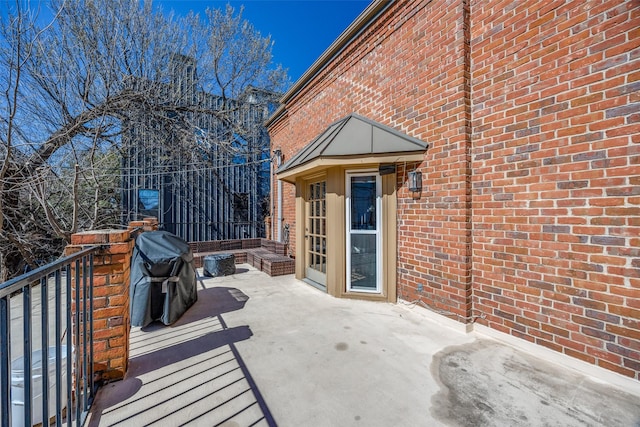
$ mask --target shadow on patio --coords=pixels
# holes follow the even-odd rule
[[[132,328],[130,342],[130,355],[128,372],[124,380],[106,385],[100,391],[91,412],[89,426],[144,425],[154,424],[179,425],[275,425],[273,418],[253,378],[236,347],[235,343],[248,339],[253,335],[249,326],[227,327],[222,314],[243,309],[248,297],[238,289],[226,287],[207,288],[201,280],[198,300],[177,322],[170,326],[155,323],[143,328]],[[238,273],[248,271],[239,269]]]

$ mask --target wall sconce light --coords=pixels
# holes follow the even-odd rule
[[[272,161],[275,160],[276,164],[277,169],[278,168],[281,166],[282,160],[282,151],[278,148],[273,151],[273,154]]]
[[[418,171],[415,170],[408,173],[408,177],[409,191],[414,192],[420,192],[422,189],[422,173]]]

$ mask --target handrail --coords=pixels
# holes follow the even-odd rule
[[[64,418],[67,426],[82,425],[85,421],[98,385],[94,380],[93,359],[93,280],[94,256],[104,247],[97,245],[86,248],[10,280],[0,285],[0,427],[7,427],[18,424],[32,425],[39,422],[48,425],[52,415],[61,426]],[[14,385],[11,335],[13,329],[22,331],[22,344],[14,343],[19,368],[15,368],[19,373]],[[12,316],[11,302],[15,302],[18,316]],[[37,382],[41,387],[38,395],[34,386]],[[14,413],[14,406],[23,408]],[[50,359],[55,361],[50,365]]]
[[[29,284],[37,281],[60,269],[61,265],[69,264],[99,250],[103,246],[91,246],[80,251],[52,262],[0,284],[0,298],[11,294],[19,290]]]

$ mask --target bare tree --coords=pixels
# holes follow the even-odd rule
[[[51,0],[46,14],[24,6],[24,2],[17,0],[0,24],[0,109],[0,242],[2,278],[19,271],[25,264],[32,267],[58,253],[76,230],[117,225],[119,218],[117,184],[124,136],[143,131],[153,135],[146,143],[161,148],[162,155],[170,159],[202,148],[203,141],[195,136],[203,115],[224,124],[226,132],[204,142],[233,150],[235,135],[253,132],[236,119],[241,110],[237,101],[251,86],[277,93],[287,82],[286,72],[271,63],[271,40],[258,32],[229,6],[224,10],[208,10],[204,16],[176,17],[155,9],[150,1],[124,0]],[[215,104],[200,92],[218,95]],[[48,24],[40,25],[44,15],[51,16]],[[184,70],[191,63],[194,70]],[[173,134],[170,145],[166,137]]]

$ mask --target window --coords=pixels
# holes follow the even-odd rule
[[[154,217],[159,218],[159,190],[153,189],[138,189],[138,214],[143,217],[150,216]]]

